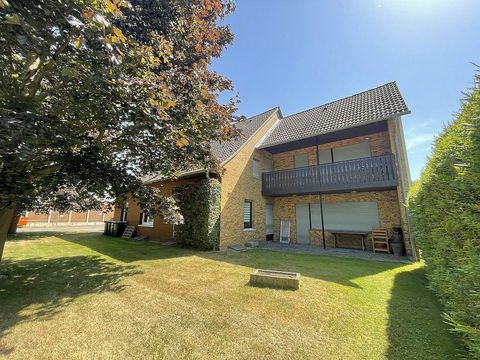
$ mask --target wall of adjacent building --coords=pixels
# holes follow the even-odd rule
[[[153,226],[140,225],[140,216],[143,211],[139,205],[129,196],[128,203],[127,224],[136,226],[136,236],[147,236],[149,240],[156,241],[166,242],[174,240],[174,225],[166,223],[162,217],[163,216],[158,215],[154,217]],[[194,177],[196,178],[178,179],[172,181],[158,182],[150,185],[160,190],[163,195],[167,197],[171,196],[175,187],[181,184],[199,181],[200,177]],[[114,219],[116,220],[120,220],[121,209],[116,207]]]

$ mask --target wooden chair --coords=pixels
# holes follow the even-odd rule
[[[387,230],[385,229],[378,228],[376,229],[372,229],[371,237],[372,241],[373,252],[379,252],[390,253],[389,243]]]

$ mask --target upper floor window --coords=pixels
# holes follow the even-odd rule
[[[253,177],[258,178],[260,177],[260,161],[256,159],[253,159]]]
[[[357,159],[371,157],[370,144],[367,142],[363,142],[362,143],[358,143],[352,145],[333,148],[333,161],[335,162],[340,161]]]
[[[328,164],[332,163],[332,149],[328,149],[324,150],[320,150],[318,153],[319,157],[319,164]]]
[[[264,172],[272,172],[273,170],[273,163],[271,159],[266,158],[264,161]]]
[[[140,225],[145,226],[153,227],[154,221],[153,216],[152,216],[147,213],[141,213],[140,221]]]
[[[296,168],[305,167],[309,166],[308,159],[308,154],[299,154],[294,156],[294,167]]]
[[[319,164],[326,164],[334,162],[364,158],[371,157],[370,146],[368,142],[363,142],[355,144],[346,146],[335,147],[319,151]]]

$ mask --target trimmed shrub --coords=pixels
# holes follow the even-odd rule
[[[437,293],[445,308],[445,318],[463,338],[472,359],[480,359],[480,88],[476,87],[466,94],[459,113],[453,123],[446,127],[436,140],[433,153],[422,173],[420,180],[415,183],[409,194],[409,206],[414,235],[427,266],[427,274],[431,288]]]
[[[220,205],[221,183],[216,179],[205,179],[195,183],[182,184],[176,187],[173,192],[173,196],[184,219],[184,223],[175,226],[175,240],[185,247],[190,247],[203,250],[215,250],[219,249]]]

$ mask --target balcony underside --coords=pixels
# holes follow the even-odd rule
[[[262,174],[262,194],[266,196],[275,196],[300,195],[324,193],[338,193],[356,191],[374,191],[394,189],[398,183],[396,172],[395,159],[393,155],[380,156],[361,159],[349,160],[335,163],[284,170],[267,173]]]

